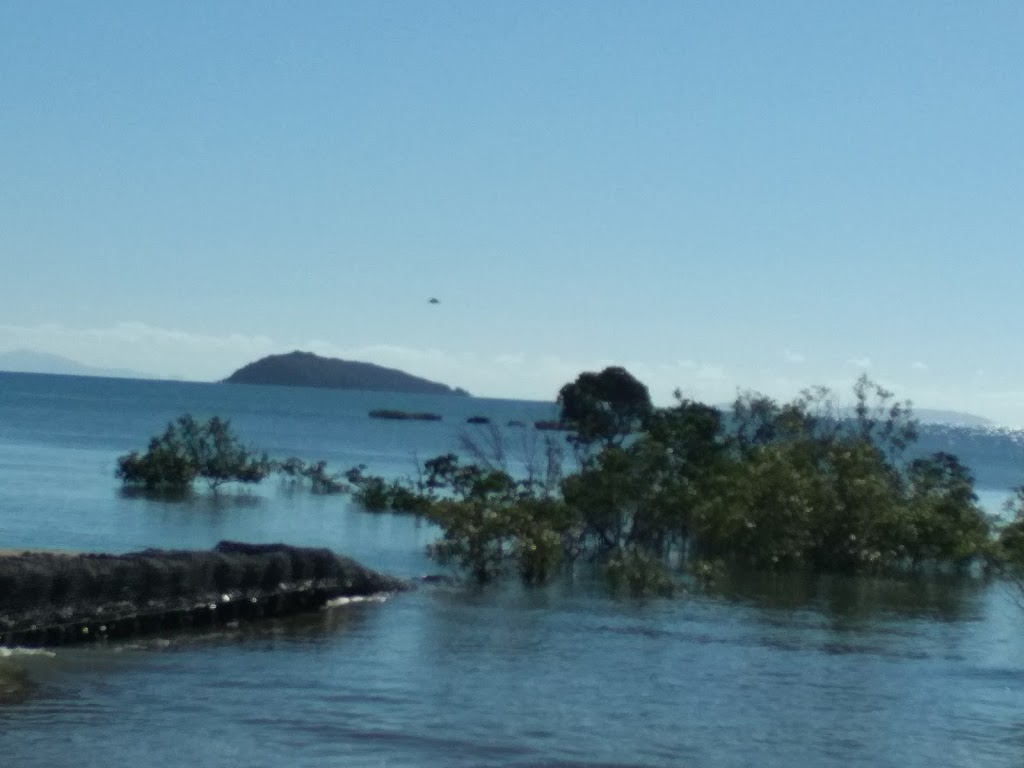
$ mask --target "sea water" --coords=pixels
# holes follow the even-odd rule
[[[379,602],[354,602],[298,618],[213,632],[28,654],[6,651],[2,660],[25,668],[37,687],[26,702],[0,708],[0,761],[3,765],[290,766],[1018,766],[1024,763],[1024,610],[1003,586],[976,581],[933,581],[765,576],[727,581],[712,592],[648,601],[614,599],[585,577],[544,587],[432,585]],[[243,440],[273,455],[326,460],[338,470],[365,463],[370,471],[395,477],[412,471],[416,461],[456,448],[468,416],[487,416],[496,424],[552,418],[555,407],[544,403],[225,385],[0,374],[0,546],[122,552],[148,547],[208,547],[223,539],[325,546],[402,577],[437,571],[423,553],[437,531],[413,518],[362,513],[344,497],[312,496],[268,481],[254,491],[165,503],[122,495],[113,474],[117,455],[138,448],[179,414],[227,417]],[[1017,432],[932,426],[924,431],[920,449],[958,453],[977,476],[983,503],[994,512],[1024,476]],[[376,407],[438,412],[442,422],[388,422],[367,418]]]

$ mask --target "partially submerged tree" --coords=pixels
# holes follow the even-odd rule
[[[259,456],[243,445],[231,430],[229,421],[215,416],[202,423],[187,413],[169,424],[162,435],[152,438],[145,454],[134,451],[119,458],[116,474],[127,486],[136,486],[151,490],[180,491],[188,489],[197,478],[202,478],[214,491],[227,482],[258,483],[271,472],[271,463],[265,454]]]
[[[626,437],[642,429],[653,411],[648,388],[621,367],[608,367],[599,373],[589,372],[581,373],[574,382],[564,385],[558,394],[558,403],[561,408],[561,421],[574,430],[576,440],[583,445],[598,443],[606,446],[622,444]]]
[[[1024,487],[1015,488],[1015,495],[1006,505],[1007,512],[1014,515],[1013,521],[1003,526],[1000,532],[998,543],[1000,557],[1003,563],[1005,575],[1016,592],[1018,601],[1024,608]]]
[[[646,388],[621,368],[584,374],[560,390],[561,422],[572,429],[581,462],[576,473],[537,472],[540,463],[513,464],[505,440],[492,428],[462,442],[473,463],[465,464],[453,453],[425,461],[416,481],[387,481],[358,473],[360,491],[394,510],[416,508],[440,526],[443,536],[429,551],[439,560],[456,565],[482,583],[514,570],[530,584],[547,578],[560,563],[587,558],[602,565],[616,583],[638,592],[665,592],[669,565],[684,563],[699,570],[709,563],[731,563],[745,567],[860,573],[958,568],[993,558],[991,523],[978,504],[970,472],[954,457],[943,452],[908,462],[902,457],[918,433],[908,404],[894,402],[890,393],[863,377],[854,385],[854,408],[840,409],[829,389],[810,389],[788,404],[755,394],[740,395],[729,418],[714,408],[685,399],[677,392],[673,407],[653,409]],[[1004,532],[1003,550],[1024,549],[1023,523]],[[547,463],[555,457],[548,442]]]
[[[739,479],[728,486],[724,504],[707,507],[696,546],[710,555],[724,555],[755,566],[805,567],[820,570],[855,572],[961,565],[987,557],[991,535],[989,521],[977,503],[971,475],[953,455],[940,453],[905,463],[904,454],[917,438],[917,425],[908,402],[894,402],[892,394],[863,376],[854,384],[854,407],[848,410],[838,408],[831,392],[823,387],[807,390],[791,403],[781,404],[757,394],[738,397],[732,413],[732,439],[737,450]]]
[[[343,476],[341,473],[332,473],[327,470],[327,461],[307,462],[297,457],[291,457],[282,461],[272,461],[272,468],[290,484],[308,483],[312,493],[325,495],[343,493],[348,490],[348,486],[341,481]]]
[[[449,454],[427,462],[428,485],[432,490],[444,494],[431,506],[430,517],[442,527],[442,538],[430,546],[429,553],[441,562],[455,564],[467,572],[479,583],[485,583],[514,568],[526,584],[544,582],[563,556],[563,538],[569,525],[564,506],[557,500],[536,495],[535,487],[514,479],[505,472],[476,465],[462,465],[456,456]]]
[[[162,434],[152,438],[145,453],[134,451],[119,457],[116,475],[126,487],[178,497],[189,491],[196,480],[201,479],[214,491],[228,483],[256,484],[276,472],[288,486],[304,485],[314,494],[335,494],[347,492],[350,487],[342,482],[343,474],[330,472],[325,461],[308,462],[297,457],[275,460],[244,445],[231,429],[230,421],[216,416],[201,422],[188,413],[169,423]]]

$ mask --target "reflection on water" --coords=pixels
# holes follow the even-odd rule
[[[832,575],[819,576],[806,573],[737,572],[724,573],[709,589],[709,593],[729,600],[754,603],[768,611],[785,611],[814,610],[830,617],[835,621],[852,623],[888,617],[917,618],[927,617],[950,621],[979,619],[985,596],[991,585],[987,580],[947,575],[926,577],[910,576],[902,578]]]
[[[850,765],[1016,765],[1024,756],[1018,732],[1024,698],[1020,617],[985,584],[948,585],[954,597],[940,597],[940,586],[851,579],[761,578],[738,578],[716,594],[640,602],[609,599],[597,581],[566,580],[546,588],[430,586],[379,604],[358,604],[263,624],[153,639],[131,645],[74,649],[28,663],[41,688],[38,697],[0,713],[10,755],[56,765],[73,739],[79,754],[167,767],[212,763],[200,740],[215,737],[218,764],[275,765],[367,764],[426,765]],[[178,745],[166,729],[195,734],[198,742]]]

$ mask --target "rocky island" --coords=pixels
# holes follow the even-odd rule
[[[393,369],[369,363],[322,357],[309,352],[295,351],[290,353],[268,356],[242,367],[223,381],[229,383],[347,389],[387,392],[468,396],[468,392]]]

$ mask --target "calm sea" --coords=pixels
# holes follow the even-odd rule
[[[764,576],[725,583],[712,593],[648,601],[614,600],[585,578],[541,588],[433,586],[381,602],[346,606],[308,617],[212,634],[156,638],[135,645],[75,648],[44,655],[0,653],[27,670],[39,688],[27,702],[0,709],[0,765],[25,766],[600,766],[1019,766],[1024,765],[1024,611],[1000,585]],[[122,497],[113,476],[116,456],[138,447],[179,413],[227,416],[243,439],[273,455],[323,459],[342,469],[361,462],[377,473],[403,475],[420,459],[454,448],[467,416],[484,415],[501,424],[552,417],[553,405],[524,402],[0,373],[0,547],[39,547],[118,552],[148,547],[209,547],[224,538],[327,546],[376,568],[409,577],[438,570],[422,554],[435,531],[409,518],[361,513],[344,498],[315,497],[267,483],[256,493],[173,504]],[[995,511],[1013,486],[1024,483],[1024,463],[1018,433],[930,427],[921,449],[956,451],[975,470],[986,506]],[[441,423],[372,421],[366,414],[372,407],[435,411],[445,416]]]

